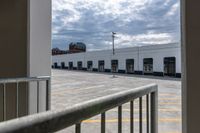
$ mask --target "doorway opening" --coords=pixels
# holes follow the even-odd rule
[[[88,61],[87,64],[87,69],[88,71],[92,71],[93,69],[93,62],[92,61]]]
[[[135,73],[134,72],[134,59],[127,59],[126,62],[126,73],[131,74]]]
[[[61,62],[61,68],[64,69],[65,69],[65,63],[63,62]]]
[[[73,70],[73,62],[69,62],[69,67],[68,68],[69,70]]]
[[[77,64],[78,65],[77,68],[78,70],[82,70],[82,61],[78,61]]]
[[[98,60],[98,68],[99,72],[104,72],[105,71],[104,64],[105,64],[104,60],[100,60],[99,62]]]
[[[58,63],[56,61],[54,64],[54,68],[58,68]]]
[[[144,64],[143,70],[143,74],[149,75],[153,74],[153,58],[144,58],[143,61],[143,66]]]
[[[164,60],[164,75],[167,76],[176,76],[176,58],[174,57],[165,57]]]
[[[118,60],[112,60],[111,63],[112,72],[115,73],[119,72],[118,71]]]

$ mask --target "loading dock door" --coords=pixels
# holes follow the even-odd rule
[[[146,74],[153,74],[153,58],[145,58],[143,61],[143,67],[144,65],[143,69],[143,73]]]
[[[56,63],[54,63],[54,68],[58,68],[58,64]]]
[[[127,59],[126,62],[126,72],[129,73],[134,73],[134,59]]]
[[[111,63],[112,72],[117,73],[118,71],[118,60],[112,60]]]
[[[93,62],[92,61],[88,61],[87,64],[87,69],[88,71],[92,71],[93,69]]]
[[[73,70],[73,62],[69,62],[69,68],[67,69],[72,70]]]
[[[78,68],[78,70],[82,70],[82,62],[80,61],[77,62]]]
[[[174,57],[165,57],[164,60],[164,75],[169,76],[175,76],[176,72],[176,58]]]
[[[105,71],[104,66],[104,61],[102,60],[98,62],[98,66],[99,72],[104,72]]]
[[[61,62],[61,68],[64,69],[65,67],[65,63],[63,62]]]

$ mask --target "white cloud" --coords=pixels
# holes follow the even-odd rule
[[[179,23],[179,0],[115,0],[52,0],[52,18],[53,24],[52,28],[53,34],[53,46],[66,48],[66,44],[72,41],[81,41],[85,42],[88,46],[89,50],[96,50],[110,48],[112,42],[111,37],[111,32],[115,30],[118,34],[118,38],[116,38],[116,47],[129,47],[134,46],[140,44],[159,44],[168,43],[172,42],[179,41]]]
[[[139,45],[154,44],[164,44],[168,43],[173,42],[174,39],[170,34],[166,33],[156,33],[148,32],[150,33],[143,34],[133,35],[123,34],[119,34],[116,39],[116,45],[118,48],[131,46],[135,45]]]
[[[178,2],[174,4],[166,14],[166,17],[172,16],[177,14],[176,13],[178,10],[180,6],[180,3]]]

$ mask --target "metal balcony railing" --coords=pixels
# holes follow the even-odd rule
[[[16,86],[16,117],[19,117],[19,92],[20,88],[19,85],[20,83],[24,83],[28,85],[28,84],[33,82],[37,83],[37,96],[36,94],[37,100],[37,113],[39,113],[39,98],[40,82],[44,81],[45,83],[46,81],[46,110],[49,110],[50,108],[50,77],[48,76],[42,76],[38,77],[32,77],[18,78],[14,78],[0,79],[0,85],[3,85],[3,118],[4,122],[6,119],[6,115],[7,109],[6,111],[7,103],[6,93],[7,87],[5,87],[9,84],[15,84]],[[1,133],[1,129],[0,131]]]
[[[5,122],[0,123],[0,132],[5,132],[9,133],[13,132],[18,133],[34,133],[39,132],[43,133],[50,132],[55,132],[63,129],[70,126],[75,125],[75,133],[81,133],[81,122],[94,116],[101,114],[101,133],[106,133],[106,112],[118,106],[118,133],[122,133],[122,105],[126,103],[130,102],[130,132],[133,133],[134,131],[134,100],[139,98],[139,133],[143,132],[143,124],[142,108],[143,106],[142,97],[146,96],[146,122],[147,126],[146,127],[147,133],[157,133],[158,129],[157,116],[157,106],[158,108],[157,101],[158,96],[157,89],[157,85],[152,84],[149,85],[133,89],[106,96],[89,101],[80,104],[74,105],[74,106],[61,111],[50,111],[37,114]]]

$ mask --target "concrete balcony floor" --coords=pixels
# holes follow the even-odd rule
[[[108,73],[97,73],[77,71],[57,70],[52,70],[52,110],[60,110],[80,102],[89,100],[95,98],[100,97],[111,94],[121,91],[137,87],[151,83],[155,83],[158,84],[159,90],[159,108],[159,133],[181,133],[181,83],[180,79],[166,77],[144,76],[120,74],[115,77],[117,78],[112,78],[112,75]],[[90,119],[83,122],[82,127],[82,133],[100,133],[100,115]],[[106,113],[106,133],[117,133],[117,108],[111,110]],[[130,113],[129,104],[126,104],[122,106],[123,108],[123,133],[129,133],[130,123],[129,115]],[[138,120],[138,100],[135,100],[135,109],[134,113],[135,121],[135,130],[137,133],[139,127]],[[143,114],[144,124],[143,128],[145,133],[146,124],[145,121],[146,111],[145,107],[146,103],[145,98],[147,97],[143,97]],[[74,133],[74,126],[61,131],[60,132]]]

